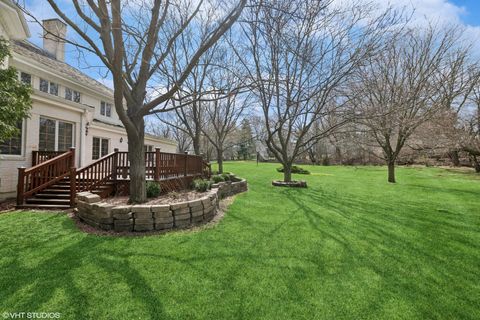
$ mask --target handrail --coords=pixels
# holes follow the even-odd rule
[[[71,174],[71,168],[75,167],[75,149],[71,148],[70,150],[44,162],[27,169],[23,167],[18,168],[17,201],[17,205],[21,205],[24,203],[25,199],[36,193],[45,189]]]
[[[44,162],[57,156],[65,153],[65,151],[43,151],[33,150],[32,153],[32,167]]]
[[[84,167],[77,170],[76,173],[76,185],[74,189],[78,192],[87,191],[91,191],[99,187],[107,184],[112,178],[116,178],[116,167],[117,163],[118,149],[115,149],[114,152],[107,155]]]

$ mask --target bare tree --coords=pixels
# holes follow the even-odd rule
[[[293,163],[311,141],[327,135],[345,122],[344,103],[338,96],[339,89],[356,68],[374,52],[384,26],[390,23],[387,14],[371,19],[367,19],[367,8],[357,5],[346,8],[335,7],[331,1],[307,0],[292,1],[282,0],[278,1],[262,1],[263,6],[251,7],[240,27],[246,44],[244,48],[234,47],[250,79],[257,103],[261,109],[265,125],[267,148],[284,167],[284,181],[291,182],[291,168]],[[315,123],[334,113],[340,121],[324,127],[314,135],[308,134]]]
[[[383,157],[388,167],[388,181],[395,183],[395,163],[407,140],[419,126],[427,121],[448,103],[440,84],[451,78],[452,67],[456,60],[452,54],[459,33],[454,29],[439,31],[430,27],[426,29],[406,30],[385,39],[386,44],[383,50],[376,55],[369,58],[366,65],[358,70],[350,85],[353,94],[350,98],[358,116],[357,122],[366,127],[383,152]]]
[[[178,152],[183,153],[189,151],[192,144],[190,138],[184,131],[179,129],[180,124],[178,119],[172,118],[172,113],[163,113],[161,117],[171,117],[168,121],[170,123],[175,123],[175,125],[168,125],[163,122],[153,120],[149,122],[146,127],[146,131],[155,135],[160,136],[171,139],[177,142]]]
[[[145,156],[143,151],[145,123],[143,119],[146,115],[167,110],[164,104],[177,92],[205,52],[217,42],[239,17],[247,1],[243,0],[230,3],[224,1],[162,0],[141,0],[131,1],[109,0],[88,1],[72,0],[72,5],[76,12],[75,18],[67,14],[65,9],[60,7],[58,0],[46,0],[55,11],[79,36],[82,42],[66,41],[95,55],[109,71],[113,79],[115,108],[127,132],[130,164],[130,202],[139,203],[146,201],[145,180]],[[161,68],[181,36],[188,31],[197,36],[196,46],[188,55],[183,57],[183,68],[175,70],[173,65],[167,69]],[[162,87],[161,91],[149,96],[148,90],[152,87]],[[168,74],[174,70],[176,81],[171,82]],[[164,77],[158,77],[158,70],[164,70]],[[213,15],[210,10],[215,10]]]

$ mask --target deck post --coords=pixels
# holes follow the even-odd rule
[[[160,179],[160,168],[161,164],[160,153],[160,149],[161,148],[157,147],[155,149],[155,160],[154,177],[154,181],[159,181]]]
[[[187,167],[188,155],[188,151],[185,151],[184,154],[185,154],[185,158],[184,171],[184,176],[187,176]]]
[[[117,181],[118,169],[118,154],[119,150],[118,148],[114,148],[114,153],[112,169],[113,175],[113,180],[116,181]]]
[[[76,184],[76,167],[70,167],[70,206],[73,207],[75,203],[76,189],[77,191]]]
[[[24,173],[26,169],[25,167],[19,167],[18,169],[18,173],[17,192],[17,205],[22,205],[24,202],[24,195],[23,197],[24,191]]]
[[[32,153],[32,167],[36,165],[37,163],[38,152],[37,150],[33,150]]]
[[[75,149],[76,148],[72,147],[69,149],[72,155],[70,165],[70,167],[75,167]]]

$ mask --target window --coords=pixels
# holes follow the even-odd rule
[[[146,152],[150,152],[154,151],[153,148],[153,146],[151,145],[144,145],[144,151]]]
[[[58,84],[51,82],[50,83],[50,94],[57,96],[58,96]]]
[[[39,143],[39,151],[55,151],[56,124],[55,120],[50,119],[41,117],[40,120]]]
[[[72,91],[71,89],[66,87],[65,90],[65,99],[68,100],[72,101],[73,95]]]
[[[80,103],[81,99],[81,96],[80,92],[73,90],[67,87],[65,89],[65,99],[68,100],[78,103]]]
[[[40,91],[48,93],[48,88],[49,84],[48,81],[44,79],[40,79],[40,83],[39,88]]]
[[[73,146],[73,124],[71,123],[63,122],[59,121],[58,124],[58,145],[57,150],[60,151],[66,151]]]
[[[112,104],[101,101],[101,103],[100,114],[104,116],[111,117]]]
[[[109,144],[109,139],[96,137],[93,137],[92,150],[92,159],[95,160],[105,156],[108,154]]]
[[[46,93],[49,93],[53,95],[58,96],[58,92],[59,88],[58,84],[53,82],[49,82],[49,81],[44,79],[40,79],[39,90]]]
[[[0,142],[0,152],[1,154],[10,155],[21,155],[22,133],[22,121],[17,122],[17,127],[19,130],[18,134],[14,136],[9,139]]]
[[[21,82],[25,83],[23,84],[31,85],[32,79],[31,75],[27,73],[23,72],[20,73],[20,78]]]
[[[39,142],[39,151],[65,151],[72,147],[73,143],[74,127],[72,123],[65,122],[57,120],[41,117],[40,119]]]
[[[77,103],[80,103],[81,101],[81,96],[80,92],[76,91],[73,91],[73,101]]]

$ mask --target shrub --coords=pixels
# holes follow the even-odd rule
[[[296,174],[310,174],[310,172],[309,171],[297,166],[292,166],[291,171],[291,173]],[[284,172],[284,168],[282,167],[278,168],[277,167],[277,171],[282,173]]]
[[[210,189],[211,185],[211,182],[207,180],[199,179],[195,179],[192,184],[194,189],[199,192],[205,192]]]
[[[212,183],[217,183],[225,181],[224,177],[221,175],[213,175],[211,178],[211,180],[214,182]]]
[[[159,196],[161,191],[161,187],[159,183],[149,181],[148,183],[147,181],[146,190],[147,198],[154,198]]]
[[[230,178],[230,174],[228,173],[224,173],[220,176],[222,177],[224,181],[228,181],[232,180]]]

